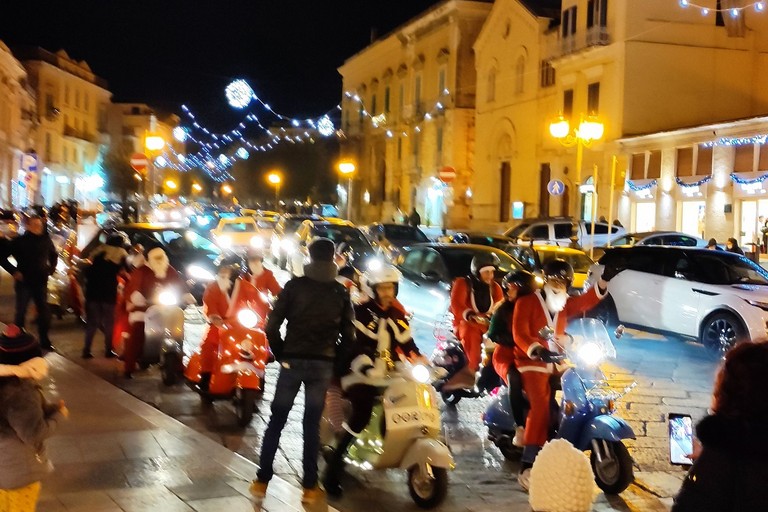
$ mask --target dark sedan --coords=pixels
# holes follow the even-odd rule
[[[186,279],[191,292],[200,304],[205,287],[214,280],[218,266],[225,257],[239,258],[242,268],[246,268],[246,263],[243,258],[228,252],[224,252],[209,240],[191,229],[180,226],[139,223],[119,226],[115,229],[126,233],[133,244],[140,244],[145,247],[160,246],[165,249],[170,261],[171,266],[181,273]],[[110,230],[101,229],[82,251],[81,256],[85,258],[101,243],[105,242]]]
[[[398,297],[408,310],[413,312],[418,320],[432,323],[440,321],[448,309],[450,302],[450,290],[453,280],[470,274],[472,257],[489,252],[497,255],[501,263],[500,268],[496,275],[497,282],[508,272],[522,269],[522,265],[505,252],[492,247],[474,244],[452,244],[430,243],[415,245],[404,250],[398,261],[397,265],[403,275]]]
[[[429,238],[417,227],[408,225],[391,223],[375,223],[362,228],[372,242],[378,243],[381,248],[386,251],[388,256],[394,260],[404,248],[416,244],[430,242]]]

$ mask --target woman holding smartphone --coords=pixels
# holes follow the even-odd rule
[[[695,448],[690,458],[694,461],[672,508],[672,512],[743,511],[767,510],[765,485],[768,479],[768,380],[765,375],[768,364],[768,343],[741,343],[728,353],[717,377],[713,396],[712,413],[698,424],[696,430],[701,449]]]

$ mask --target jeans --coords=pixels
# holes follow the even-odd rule
[[[319,448],[319,429],[327,390],[333,374],[333,362],[321,360],[290,359],[282,362],[279,376],[276,385],[276,391],[271,407],[271,416],[263,439],[260,457],[260,468],[257,474],[258,481],[267,482],[273,477],[273,464],[282,431],[301,385],[303,382],[305,390],[305,407],[303,421],[304,444],[303,449],[303,487],[308,489],[316,487],[318,479],[317,459]]]
[[[48,336],[48,332],[50,324],[50,312],[47,301],[47,280],[39,282],[15,281],[14,285],[16,302],[15,318],[14,323],[22,329],[25,325],[25,318],[30,300],[33,301],[37,310],[37,322],[39,342],[42,347],[47,347],[51,344]]]
[[[105,345],[105,353],[112,352],[112,340],[114,325],[114,316],[115,304],[113,303],[94,301],[86,301],[86,325],[84,347],[83,352],[90,352],[93,339],[96,332],[100,330],[104,333]]]

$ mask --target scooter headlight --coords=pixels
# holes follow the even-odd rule
[[[257,248],[258,249],[263,248],[264,244],[264,240],[259,236],[255,236],[250,239],[250,244],[253,248]]]
[[[190,265],[187,270],[187,273],[190,278],[203,282],[212,281],[215,279],[215,275],[210,271],[198,265]]]
[[[227,249],[231,247],[233,242],[231,237],[226,235],[219,237],[217,237],[217,241],[219,246],[225,249]]]
[[[382,259],[374,257],[369,259],[366,265],[368,271],[375,272],[382,269],[383,265]]]
[[[578,358],[585,364],[589,366],[595,366],[599,364],[603,357],[603,351],[599,345],[595,343],[586,343],[579,348],[577,354]]]
[[[428,383],[430,380],[430,372],[428,368],[424,365],[417,365],[412,368],[412,376],[417,382],[424,383]]]
[[[237,318],[239,323],[245,327],[249,329],[253,328],[258,324],[259,320],[259,316],[255,312],[250,309],[241,309],[237,314]]]
[[[164,290],[159,293],[158,297],[158,301],[160,305],[170,306],[178,304],[178,298],[175,293],[169,290]]]

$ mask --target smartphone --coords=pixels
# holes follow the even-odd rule
[[[676,465],[692,465],[692,460],[687,457],[693,452],[693,427],[691,415],[683,414],[670,413],[668,417],[669,447],[670,445],[670,463]]]

